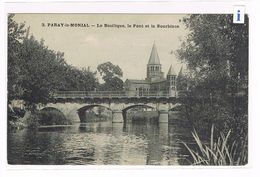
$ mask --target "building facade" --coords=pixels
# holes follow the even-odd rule
[[[154,42],[151,52],[147,66],[146,71],[147,69],[147,74],[145,79],[143,80],[127,79],[125,82],[125,91],[129,94],[127,95],[136,96],[143,96],[156,95],[161,96],[168,95],[172,97],[176,97],[177,95],[177,76],[171,64],[166,77],[164,77],[164,73],[162,72],[162,68],[157,50],[155,43]]]

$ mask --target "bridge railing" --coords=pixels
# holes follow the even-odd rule
[[[54,93],[53,92],[53,97],[56,98],[125,98],[131,98],[144,97],[168,97],[170,96],[169,93],[165,92],[138,92],[120,91],[58,91]]]
[[[58,91],[54,93],[53,94],[53,98],[60,98],[64,99],[69,98],[96,98],[100,99],[105,98],[168,98],[172,97],[179,98],[190,98],[190,97],[199,99],[203,98],[204,99],[220,99],[224,95],[221,93],[216,93],[212,95],[209,93],[205,91],[204,95],[200,94],[196,94],[196,92],[192,92],[191,96],[191,91],[183,90],[178,90],[176,94],[174,95],[170,95],[169,92],[163,91],[159,92],[147,91],[141,91],[131,90],[129,91]],[[237,97],[241,96],[245,96],[247,93],[245,89],[243,92],[241,91],[233,95]],[[229,96],[233,96],[231,95],[228,93]]]

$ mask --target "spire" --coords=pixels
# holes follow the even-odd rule
[[[183,71],[183,66],[182,66],[178,74],[178,77],[182,77],[183,76],[183,72],[182,69]]]
[[[172,66],[172,64],[170,67],[167,75],[176,75],[176,74]]]
[[[153,45],[149,60],[148,64],[160,64],[160,61],[157,51],[157,49],[154,41]]]

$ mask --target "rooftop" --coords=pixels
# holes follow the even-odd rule
[[[127,79],[126,82],[129,81],[127,82],[136,83],[140,83],[141,84],[142,83],[149,84],[149,81],[145,80],[129,79]]]
[[[170,67],[167,75],[176,75],[176,74],[172,66],[172,64]]]
[[[160,64],[160,61],[157,50],[155,43],[154,42],[152,49],[148,63],[148,65],[156,64]]]

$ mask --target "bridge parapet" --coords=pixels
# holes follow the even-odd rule
[[[53,98],[58,99],[78,98],[84,99],[85,98],[91,98],[89,99],[98,98],[100,99],[105,98],[147,98],[164,98],[177,97],[175,96],[170,96],[170,94],[169,93],[155,92],[147,92],[132,94],[130,94],[126,91],[58,91],[53,94]]]

